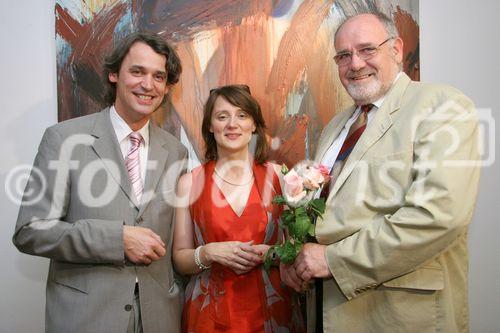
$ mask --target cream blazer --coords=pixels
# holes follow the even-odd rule
[[[349,157],[327,199],[327,208],[323,218],[317,222],[316,235],[318,243],[327,245],[326,257],[333,279],[324,280],[323,301],[323,324],[325,332],[468,332],[468,320],[467,280],[468,272],[467,231],[476,201],[479,177],[478,148],[478,125],[473,103],[459,91],[451,87],[413,82],[403,73],[391,89]],[[333,118],[322,132],[315,160],[320,161],[328,148],[355,110],[354,106]],[[314,325],[314,315],[308,323],[311,332]],[[308,307],[309,314],[314,312],[313,307]]]

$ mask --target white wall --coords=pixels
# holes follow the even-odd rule
[[[0,261],[2,265],[0,272],[1,299],[0,304],[0,332],[44,332],[45,281],[49,260],[20,254],[12,244],[11,239],[17,215],[18,205],[10,200],[4,188],[7,174],[16,168],[31,165],[44,129],[57,121],[55,80],[54,1],[48,0],[14,1],[0,0],[0,39],[1,43],[0,62],[2,69],[0,83],[0,110],[2,118],[0,122],[0,177],[1,181],[0,200],[0,210],[2,218],[0,225]]]
[[[0,22],[2,78],[0,82],[0,110],[3,118],[0,124],[0,178],[3,189],[8,174],[17,167],[31,164],[44,129],[56,121],[55,45],[54,40],[54,0],[13,1],[1,0]],[[495,0],[470,1],[466,0],[420,0],[421,48],[422,80],[449,83],[461,89],[473,99],[479,108],[490,108],[495,118],[500,119],[499,86],[500,71],[496,51],[500,51],[500,23],[495,17],[500,11],[500,4]],[[495,332],[500,330],[500,321],[497,314],[500,306],[500,275],[499,260],[495,255],[500,253],[500,247],[497,238],[500,234],[499,201],[496,192],[500,189],[499,162],[483,169],[479,199],[474,222],[471,227],[470,238],[471,258],[470,277],[471,332]],[[0,260],[3,264],[0,282],[2,299],[0,303],[0,332],[43,332],[44,300],[44,287],[47,268],[47,260],[19,254],[10,242],[17,214],[18,206],[9,199],[6,191],[2,190],[0,194],[0,210],[4,219],[0,226]],[[500,135],[496,139],[496,154],[499,159]]]
[[[500,12],[500,2],[493,0],[472,1],[468,0],[420,0],[421,80],[448,83],[460,89],[473,99],[482,114],[486,111],[481,109],[489,109],[500,127],[500,66],[496,50],[500,53],[500,22],[497,16]],[[500,258],[500,202],[498,192],[500,188],[500,134],[496,134],[496,162],[491,166],[482,168],[479,197],[473,222],[470,228],[470,277],[469,284],[471,327],[471,333],[500,332]]]

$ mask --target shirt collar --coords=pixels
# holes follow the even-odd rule
[[[128,137],[133,131],[121,116],[117,112],[113,104],[110,108],[110,116],[111,122],[119,143],[128,138]],[[148,146],[149,140],[149,119],[148,122],[139,130],[136,132],[140,133],[143,138],[144,142],[144,146]]]

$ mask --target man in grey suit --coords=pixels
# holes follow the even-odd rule
[[[381,12],[350,17],[341,24],[335,35],[336,60],[340,80],[356,104],[336,115],[323,131],[315,159],[333,169],[324,217],[316,222],[316,243],[307,243],[292,266],[282,266],[282,276],[286,283],[296,289],[316,278],[319,302],[314,302],[312,292],[308,309],[308,332],[468,332],[467,277],[467,232],[476,200],[479,176],[478,145],[478,125],[473,103],[458,90],[448,86],[413,82],[402,71],[403,43],[393,22]],[[315,306],[318,321],[315,326]]]
[[[26,253],[51,258],[46,289],[46,332],[176,332],[180,330],[181,302],[178,288],[174,280],[171,262],[171,247],[174,193],[178,176],[185,171],[187,151],[174,137],[153,124],[151,117],[161,104],[170,87],[178,82],[182,65],[174,49],[157,35],[148,33],[134,33],[122,40],[105,62],[105,75],[109,85],[109,107],[97,113],[63,122],[48,128],[43,136],[25,192],[17,221],[13,241],[19,250]]]

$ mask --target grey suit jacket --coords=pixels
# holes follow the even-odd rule
[[[325,280],[323,294],[323,325],[326,332],[468,332],[467,278],[468,268],[467,243],[467,227],[471,220],[476,199],[479,176],[477,125],[475,109],[471,101],[456,89],[450,87],[412,82],[404,73],[388,93],[380,109],[376,110],[373,118],[347,160],[330,193],[324,218],[317,222],[316,236],[319,243],[327,245],[326,258],[334,279]],[[333,118],[323,131],[315,160],[320,161],[333,140],[337,137],[355,108],[352,107]]]
[[[181,305],[180,292],[174,280],[171,259],[171,250],[174,210],[172,205],[175,193],[175,186],[179,176],[185,169],[187,151],[174,137],[156,126],[150,124],[150,145],[148,155],[148,166],[141,204],[134,203],[131,187],[121,152],[110,119],[108,108],[101,112],[59,123],[47,129],[40,144],[32,172],[32,176],[27,185],[17,221],[13,242],[21,252],[51,258],[46,293],[46,332],[126,332],[130,314],[127,305],[132,303],[136,278],[138,278],[144,332],[176,332],[180,330]],[[122,225],[140,226],[149,228],[161,236],[167,245],[167,255],[147,266],[136,266],[124,259]]]

